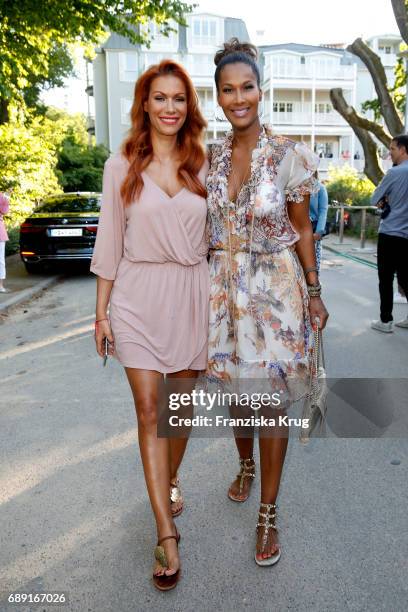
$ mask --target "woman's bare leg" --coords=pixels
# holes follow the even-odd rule
[[[185,370],[167,375],[166,385],[168,393],[191,393],[194,389],[199,372],[195,370]],[[182,437],[170,437],[169,441],[170,463],[170,483],[175,484],[180,466],[185,452],[188,440],[189,429],[182,432]],[[176,413],[178,416],[189,417],[193,417],[193,407],[190,405],[178,409]],[[183,504],[182,500],[171,503],[172,511],[175,513],[179,511]]]
[[[261,503],[266,504],[272,504],[276,503],[288,442],[289,428],[284,425],[279,427],[277,426],[274,431],[260,431],[259,443],[260,455],[261,481]],[[276,531],[270,528],[266,545],[261,554],[262,548],[263,529],[259,527],[258,532],[257,547],[258,559],[264,559],[272,555],[279,549],[279,543]],[[279,418],[280,413],[283,417],[285,413],[281,411],[276,411],[275,418]]]
[[[138,423],[138,439],[148,493],[156,521],[158,539],[176,534],[176,529],[172,518],[169,494],[170,466],[169,455],[169,439],[157,437],[157,424],[159,405],[166,401],[163,383],[163,377],[159,372],[130,368],[125,369],[134,398]],[[160,565],[156,566],[155,573],[159,575],[164,573],[168,575],[174,574],[180,568],[180,563],[176,541],[168,538],[163,544],[169,565],[168,569],[164,571]]]
[[[247,437],[242,437],[241,428],[234,428],[234,437],[240,459],[245,460],[253,458],[254,434],[254,428],[245,427],[244,430]],[[242,488],[240,491],[240,485],[241,479],[237,477],[232,483],[228,491],[228,496],[229,496],[238,501],[244,501],[248,497],[253,480],[251,477],[245,477],[242,482]],[[230,407],[230,416],[233,418],[251,416],[251,411],[248,407],[238,406],[233,403]],[[246,471],[255,474],[255,464],[248,461]],[[253,465],[253,467],[249,467],[249,465]]]

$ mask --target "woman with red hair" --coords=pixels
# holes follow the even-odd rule
[[[198,372],[206,369],[208,322],[209,281],[205,234],[206,212],[206,195],[205,182],[208,164],[203,143],[203,133],[206,123],[199,110],[197,96],[190,78],[181,66],[170,60],[164,60],[141,75],[136,84],[131,115],[131,128],[120,153],[112,156],[105,164],[101,213],[91,269],[97,276],[97,294],[95,336],[97,353],[104,357],[104,344],[109,341],[108,352],[116,356],[125,369],[136,407],[139,444],[148,492],[157,525],[158,544],[155,551],[157,561],[153,574],[154,585],[162,591],[176,587],[179,577],[178,533],[173,520],[182,510],[177,474],[186,447],[187,437],[170,439],[158,436],[158,412],[162,406],[164,375],[168,391],[188,391],[194,387]]]

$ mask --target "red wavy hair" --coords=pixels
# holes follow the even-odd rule
[[[188,74],[182,66],[171,60],[163,60],[158,64],[152,66],[139,77],[135,86],[134,99],[130,114],[131,120],[131,127],[128,136],[122,146],[122,153],[130,163],[127,175],[121,187],[121,193],[125,206],[130,204],[134,199],[139,197],[143,186],[142,172],[149,164],[153,156],[151,139],[149,115],[144,110],[144,103],[148,98],[151,85],[154,79],[160,76],[172,75],[181,79],[186,87],[187,110],[186,120],[178,133],[177,137],[181,160],[178,170],[178,178],[181,184],[193,193],[203,197],[207,195],[206,189],[197,176],[205,160],[206,156],[203,140],[203,132],[207,124],[199,108],[198,98],[192,82]]]

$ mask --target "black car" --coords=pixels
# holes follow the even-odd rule
[[[38,272],[46,262],[87,261],[91,260],[97,231],[101,200],[101,193],[79,192],[77,193],[66,193],[45,199],[23,223],[20,228],[20,254],[28,273]]]

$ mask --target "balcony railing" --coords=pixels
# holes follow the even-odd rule
[[[265,80],[270,79],[271,75],[273,79],[286,79],[290,80],[297,79],[305,79],[332,80],[353,80],[354,76],[354,66],[322,65],[318,64],[312,65],[301,65],[288,62],[273,61],[265,66]]]
[[[293,108],[293,112],[273,112],[273,121],[275,125],[312,125],[312,106],[309,102],[303,105],[299,103],[292,103]],[[314,112],[314,121],[315,125],[327,125],[346,126],[347,124],[345,120],[335,111],[331,111],[327,112]],[[279,106],[279,101],[277,103]]]

